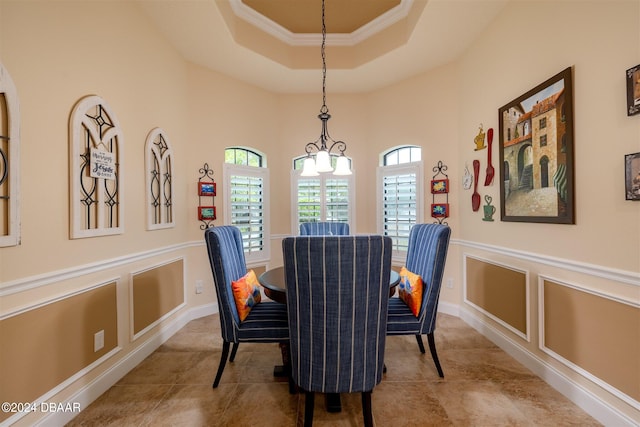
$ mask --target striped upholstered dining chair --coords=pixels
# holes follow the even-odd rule
[[[345,222],[311,222],[300,224],[300,235],[310,235],[349,235],[349,224]]]
[[[416,316],[400,298],[390,298],[387,331],[387,335],[415,335],[421,353],[425,353],[422,335],[427,334],[430,351],[440,378],[444,376],[437,354],[434,337],[439,296],[451,232],[449,226],[438,224],[415,224],[410,231],[406,262],[405,266],[408,271],[420,276],[424,286],[419,310]],[[401,276],[401,281],[406,279]]]
[[[233,342],[233,349],[228,361],[233,362],[240,342],[289,343],[289,334],[286,305],[271,301],[262,301],[252,307],[245,319],[241,320],[232,289],[232,282],[237,282],[247,274],[241,233],[237,227],[231,226],[211,227],[205,231],[205,240],[213,275],[218,304],[223,342],[222,352],[217,373],[212,388],[218,387],[229,353],[229,345]]]
[[[283,254],[290,330],[291,372],[293,380],[305,394],[305,426],[312,425],[315,392],[335,394],[361,392],[365,426],[372,426],[371,394],[373,389],[382,380],[384,357],[392,245],[390,237],[376,236],[299,236],[284,238],[283,243]]]

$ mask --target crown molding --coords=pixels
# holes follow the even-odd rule
[[[232,10],[236,16],[253,25],[283,42],[291,46],[317,46],[321,41],[321,34],[301,34],[292,32],[243,3],[242,0],[229,0]],[[349,34],[326,34],[326,44],[336,46],[355,46],[368,38],[407,17],[415,0],[401,0],[400,4],[391,9]]]

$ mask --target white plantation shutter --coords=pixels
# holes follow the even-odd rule
[[[350,223],[350,230],[355,230],[354,209],[355,192],[353,182],[353,175],[342,177],[336,177],[330,174],[313,177],[300,177],[300,170],[294,170],[292,177],[292,205],[297,207],[297,214],[293,219],[292,229],[296,235],[299,231],[299,224],[307,222],[322,222],[326,221],[345,222]]]
[[[326,178],[324,188],[325,192],[324,196],[325,204],[325,221],[349,222],[349,180],[344,178],[340,179],[336,178]]]
[[[268,198],[265,193],[268,186],[268,172],[266,168],[225,164],[224,169],[226,186],[225,187],[225,223],[238,227],[242,235],[245,257],[248,264],[254,262],[269,260],[268,215]]]
[[[320,178],[299,178],[297,185],[297,199],[298,223],[311,222],[316,222],[321,221],[322,215],[322,196],[321,192],[322,188]]]
[[[410,227],[423,220],[422,162],[413,162],[408,164],[389,166],[382,166],[378,170],[379,233],[392,238],[394,255],[398,257],[403,257],[407,250]]]

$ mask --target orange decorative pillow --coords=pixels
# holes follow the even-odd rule
[[[400,277],[399,290],[399,296],[409,308],[416,317],[417,317],[421,307],[423,291],[424,286],[421,277],[418,275],[409,271],[403,266],[399,273]]]
[[[261,295],[257,278],[254,271],[250,270],[246,275],[236,281],[232,281],[232,289],[237,310],[239,315],[240,321],[244,321],[253,307],[261,301]]]

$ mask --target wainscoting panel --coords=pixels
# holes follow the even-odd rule
[[[116,282],[112,281],[73,295],[51,301],[27,310],[8,315],[0,320],[0,402],[32,402],[70,377],[88,366],[117,347],[117,311]],[[104,330],[104,348],[94,352],[94,334]],[[6,419],[12,413],[0,413],[0,421]]]
[[[628,302],[592,292],[546,278],[540,278],[541,322],[541,349],[564,362],[575,369],[581,369],[619,390],[636,401],[640,401],[640,305]]]
[[[501,324],[524,339],[529,341],[529,310],[528,273],[509,267],[471,256],[467,254],[465,258],[465,301]]]
[[[179,259],[164,264],[155,266],[146,270],[132,273],[131,284],[133,331],[134,337],[160,320],[171,312],[185,304],[184,285],[184,259]]]

